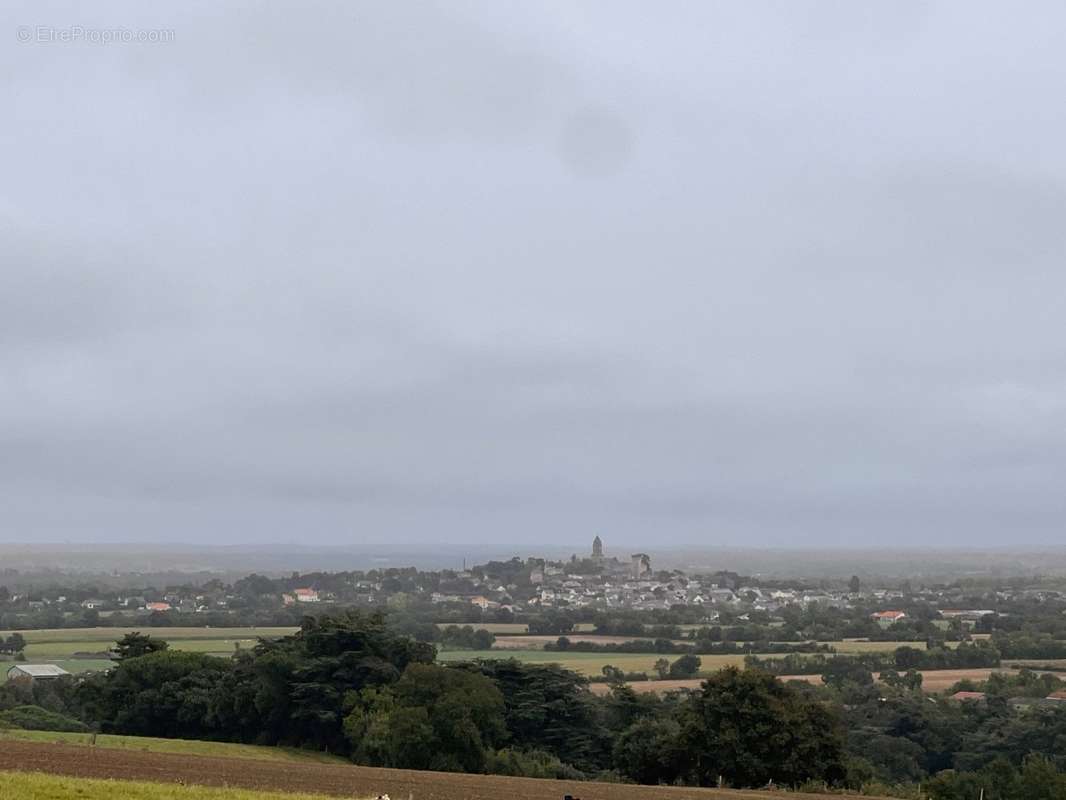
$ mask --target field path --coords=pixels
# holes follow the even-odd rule
[[[567,793],[583,800],[783,800],[832,800],[828,795],[639,786],[381,769],[342,765],[277,763],[273,762],[105,749],[76,745],[6,741],[0,744],[0,770],[34,771],[78,777],[104,778],[248,788],[252,789],[314,793],[344,797],[374,797],[385,792],[397,800],[561,800]]]

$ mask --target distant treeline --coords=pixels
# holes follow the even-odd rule
[[[664,639],[635,639],[623,642],[601,642],[585,640],[575,640],[562,636],[554,642],[545,643],[543,650],[558,652],[644,653],[651,654],[675,654],[722,655],[756,653],[764,654],[809,653],[829,653],[833,650],[829,644],[810,642],[797,643],[765,642],[720,642],[698,641],[692,644]]]
[[[925,650],[904,646],[890,652],[827,656],[822,654],[806,655],[790,654],[781,658],[765,659],[755,655],[746,655],[745,666],[755,668],[777,675],[796,675],[823,674],[838,666],[857,667],[873,672],[888,670],[929,670],[998,667],[1001,661],[1000,651],[990,642],[980,641],[972,644],[962,643],[955,648],[933,648]]]
[[[51,608],[38,611],[0,613],[0,629],[19,630],[63,629],[93,627],[113,627],[120,628],[143,627],[157,628],[178,627],[297,627],[306,609],[280,607],[273,609],[237,609],[230,611],[214,611],[202,613],[184,612],[173,610],[162,612],[140,612],[124,611],[102,614],[94,610],[86,610],[67,615]]]
[[[1043,633],[1015,632],[994,633],[991,641],[1000,651],[1003,658],[1012,659],[1066,659],[1066,641],[1052,638],[1051,634]]]

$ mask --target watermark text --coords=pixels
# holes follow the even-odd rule
[[[172,43],[175,39],[174,29],[142,29],[122,27],[107,28],[76,25],[62,26],[40,25],[21,25],[16,28],[16,38],[18,42],[28,44],[92,44],[107,45],[111,44],[164,43]]]

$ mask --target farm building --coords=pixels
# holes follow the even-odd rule
[[[877,623],[883,627],[887,627],[906,617],[905,612],[897,610],[874,612],[871,616]]]
[[[54,679],[71,674],[57,665],[49,664],[20,664],[10,668],[7,673],[8,680],[17,680],[30,681]]]

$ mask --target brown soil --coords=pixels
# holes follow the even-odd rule
[[[1017,670],[994,668],[972,668],[970,669],[936,670],[922,671],[923,681],[922,687],[923,691],[932,693],[943,691],[949,688],[959,681],[966,679],[978,682],[985,681],[992,673],[1015,674]]]
[[[381,769],[341,765],[276,763],[264,761],[119,750],[54,743],[21,742],[5,741],[0,749],[0,770],[37,771],[68,776],[238,787],[263,790],[317,793],[342,797],[375,797],[385,792],[397,800],[559,800],[568,794],[587,800],[799,800],[803,798],[827,800],[828,796],[777,792],[770,793],[726,790],[639,786]]]
[[[967,679],[977,682],[985,681],[994,672],[1009,674],[1016,674],[1017,670],[997,668],[973,668],[969,669],[935,670],[920,671],[923,677],[922,690],[928,693],[937,693],[949,688],[960,680]],[[633,681],[629,685],[636,693],[645,693],[652,692],[661,693],[683,689],[697,690],[704,679],[686,679],[682,680]],[[795,680],[821,685],[823,680],[820,675],[784,675],[778,677],[785,682]],[[595,683],[590,685],[590,689],[593,693],[603,695],[609,692],[609,685],[605,683]]]

